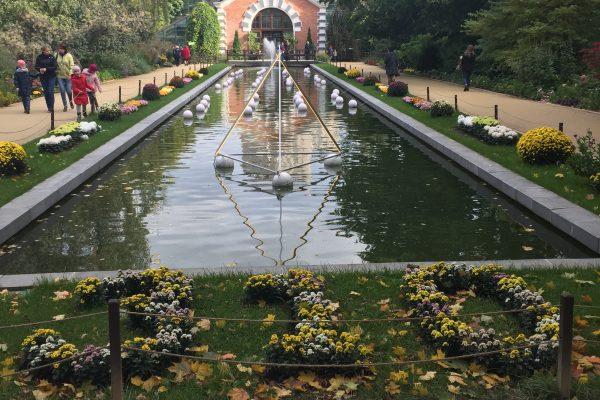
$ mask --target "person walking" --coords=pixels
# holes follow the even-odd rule
[[[189,63],[191,59],[191,52],[190,47],[186,44],[183,48],[181,52],[181,55],[185,65],[187,66]]]
[[[179,66],[181,62],[181,50],[179,46],[177,45],[176,45],[173,50],[173,52],[174,62],[176,66]]]
[[[459,63],[457,67],[458,70],[462,71],[463,78],[464,84],[464,90],[465,92],[470,90],[471,81],[471,77],[474,70],[476,57],[475,54],[475,45],[468,45],[465,51],[459,59]]]
[[[42,53],[36,57],[35,68],[40,73],[40,82],[43,88],[45,101],[49,113],[54,110],[54,88],[56,84],[56,79],[57,63],[55,57],[50,53],[50,49],[46,46],[41,48]]]
[[[88,96],[92,115],[97,110],[99,106],[97,98],[97,92],[101,93],[102,89],[101,82],[97,74],[97,68],[96,64],[90,64],[90,66],[82,71],[82,73],[86,79],[87,84],[93,88],[93,89],[88,88],[87,91]]]
[[[304,51],[305,55],[305,59],[308,60],[313,59],[311,58],[312,54],[312,42],[310,41],[306,41]]]
[[[75,104],[77,113],[77,122],[81,121],[82,117],[87,117],[87,105],[89,102],[88,94],[88,90],[92,90],[95,88],[88,84],[85,76],[81,72],[80,66],[75,65],[72,69],[71,82],[73,93],[73,100]]]
[[[18,95],[21,97],[24,109],[25,114],[30,114],[30,101],[32,86],[32,77],[28,69],[24,60],[17,60],[17,67],[13,77],[13,82],[17,90]]]
[[[384,57],[384,61],[386,74],[388,79],[388,86],[393,82],[396,75],[398,75],[398,71],[399,65],[398,60],[395,54],[389,47]]]
[[[73,67],[75,65],[73,56],[69,53],[66,45],[62,44],[58,48],[56,59],[58,67],[57,74],[57,81],[63,105],[63,111],[66,112],[68,108],[67,103],[67,97],[71,109],[74,108],[70,75]]]

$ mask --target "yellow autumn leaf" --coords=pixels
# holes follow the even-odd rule
[[[272,320],[273,321],[275,321],[275,315],[273,314],[268,314],[266,318],[263,319],[264,322],[261,324],[265,327],[271,327],[273,324]]]
[[[390,381],[385,387],[385,391],[389,394],[393,395],[401,393],[401,390],[399,385],[392,381]]]
[[[456,373],[451,373],[450,377],[449,375],[448,377],[448,381],[451,383],[457,383],[464,386],[467,384],[464,381],[463,377]]]
[[[322,389],[322,388],[321,384],[317,381],[317,377],[314,372],[300,372],[300,373],[297,379],[301,382],[305,383],[312,387],[316,389]]]
[[[136,386],[141,387],[144,381],[138,376],[133,376],[130,381],[132,385]]]
[[[390,380],[394,382],[399,383],[404,385],[408,384],[408,382],[409,374],[402,370],[400,370],[396,372],[390,372],[389,379]]]
[[[437,373],[436,371],[428,371],[423,375],[419,376],[418,380],[419,379],[421,381],[429,381],[435,378],[435,377]]]
[[[399,346],[395,346],[392,350],[394,355],[398,358],[401,359],[403,359],[406,354],[406,349],[403,347]]]
[[[249,394],[243,389],[241,388],[233,388],[227,393],[227,397],[231,400],[249,400],[250,398]]]
[[[578,315],[574,318],[575,325],[579,328],[584,328],[588,326],[589,325],[589,321],[585,319]]]
[[[225,320],[217,320],[215,323],[215,325],[219,328],[223,328],[225,326],[226,322]]]
[[[256,373],[261,374],[265,372],[266,367],[262,365],[253,364],[252,366],[251,364],[251,369]]]
[[[454,394],[458,394],[460,392],[460,388],[459,386],[449,385],[448,384],[447,388],[450,393]]]
[[[211,321],[207,319],[202,319],[196,323],[196,326],[200,329],[204,331],[209,331],[211,326]]]
[[[241,372],[244,373],[252,374],[253,371],[251,367],[245,367],[244,365],[240,364],[236,364],[236,368]]]

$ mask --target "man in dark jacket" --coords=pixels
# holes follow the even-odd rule
[[[177,45],[176,45],[173,50],[174,64],[177,66],[179,66],[181,61],[181,50],[179,46]]]
[[[35,68],[40,74],[40,81],[43,87],[46,104],[49,112],[54,111],[54,90],[56,83],[56,78],[57,62],[54,56],[50,53],[50,49],[47,47],[43,47],[42,52],[36,59]]]
[[[24,60],[17,60],[17,68],[14,74],[13,78],[13,82],[17,90],[19,96],[21,97],[24,108],[24,112],[27,114],[30,114],[30,99],[32,87],[32,78]]]
[[[398,69],[399,65],[398,60],[394,52],[390,48],[385,55],[384,59],[386,74],[388,78],[388,85],[394,81],[394,77],[398,74]]]

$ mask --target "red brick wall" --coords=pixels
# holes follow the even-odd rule
[[[302,30],[298,32],[294,32],[298,41],[297,48],[303,50],[307,37],[307,33],[310,26],[313,42],[316,48],[318,40],[317,34],[318,32],[318,17],[319,7],[307,0],[286,0],[286,3],[290,4],[297,12],[302,23]],[[243,49],[246,48],[248,32],[242,32],[242,22],[244,14],[251,5],[257,2],[257,0],[236,0],[224,7],[226,14],[226,41],[228,50],[232,48],[235,32],[237,29]]]

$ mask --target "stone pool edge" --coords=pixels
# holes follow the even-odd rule
[[[173,113],[178,111],[228,73],[233,67],[226,67],[197,86],[166,105],[69,166],[38,184],[20,196],[12,200],[0,208],[0,244],[5,242],[78,187],[91,178],[132,147],[156,128],[172,117]]]
[[[388,105],[376,98],[315,65],[311,64],[311,68],[363,102],[382,115],[429,146],[450,159],[472,174],[478,177],[555,227],[594,251],[600,254],[600,217],[585,209],[544,188],[438,132],[422,123]]]
[[[423,261],[419,262],[374,263],[352,264],[330,264],[322,265],[281,267],[277,266],[264,266],[214,267],[179,269],[189,276],[231,275],[239,274],[281,273],[289,269],[298,267],[318,272],[340,273],[349,272],[368,272],[397,271],[405,269],[407,265],[431,265],[436,261]],[[61,279],[72,280],[80,280],[92,276],[101,279],[117,276],[118,271],[80,271],[76,272],[67,272],[9,275],[0,275],[0,289],[18,290],[31,287],[42,281],[52,281]],[[566,268],[595,268],[600,267],[600,257],[591,259],[550,259],[478,261],[455,261],[458,263],[470,265],[483,265],[491,263],[501,265],[507,268],[522,270],[541,268],[553,269]]]

